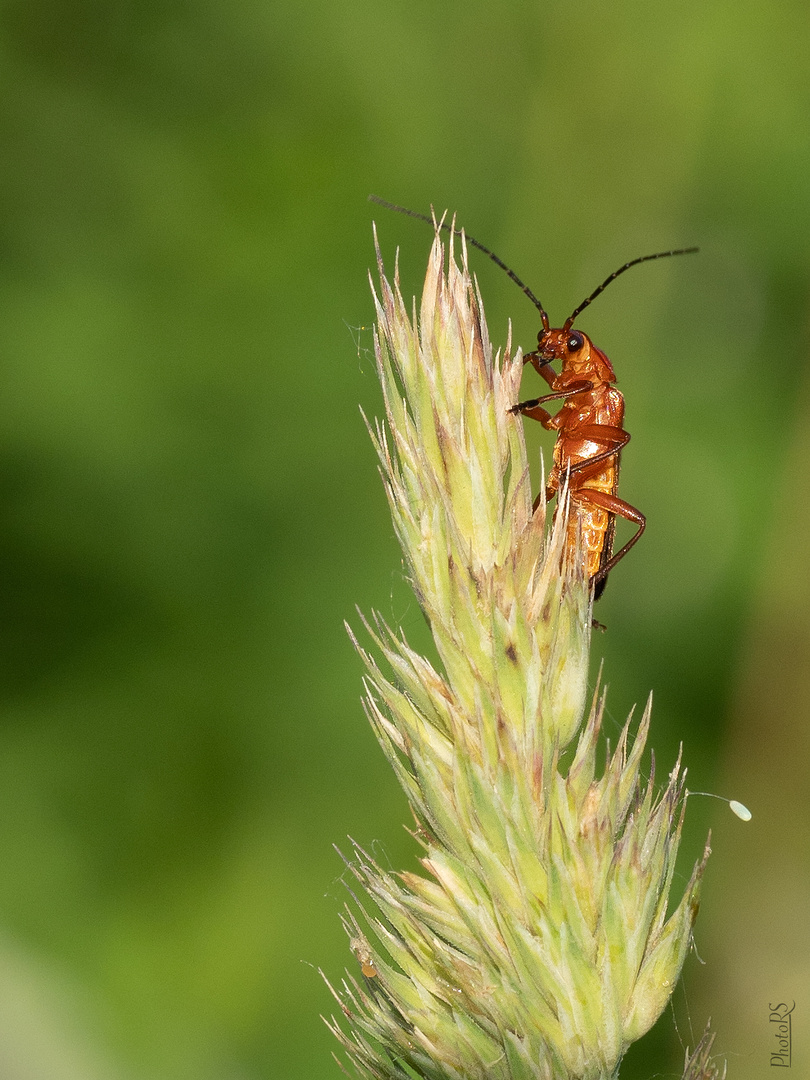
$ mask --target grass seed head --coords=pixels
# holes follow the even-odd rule
[[[655,1023],[674,988],[689,944],[703,863],[698,865],[678,906],[666,914],[682,823],[683,785],[678,766],[660,796],[639,775],[649,720],[649,706],[631,741],[628,723],[600,772],[596,764],[603,700],[586,703],[592,598],[578,559],[565,559],[568,504],[563,492],[553,527],[547,529],[543,499],[534,507],[521,419],[508,411],[519,398],[521,352],[493,354],[478,288],[468,273],[463,239],[459,266],[450,240],[449,259],[437,228],[419,311],[406,308],[396,275],[389,284],[380,257],[375,346],[386,417],[371,428],[392,515],[414,588],[435,639],[438,665],[412,650],[401,631],[376,618],[366,623],[374,653],[355,642],[366,667],[366,712],[412,807],[423,852],[421,873],[392,874],[355,844],[350,866],[366,898],[345,921],[359,969],[333,991],[345,1021],[329,1023],[361,1075],[392,1080],[565,1080],[613,1077],[626,1047]]]

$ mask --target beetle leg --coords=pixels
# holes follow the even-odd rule
[[[606,562],[592,578],[592,583],[596,585],[605,579],[610,571],[627,553],[637,542],[646,528],[646,518],[640,511],[617,496],[610,493],[591,489],[582,489],[572,495],[572,500],[583,505],[589,504],[630,521],[638,526],[637,530],[627,543]]]
[[[523,354],[523,364],[530,363],[540,375],[552,388],[557,374],[551,366],[551,361],[544,358],[538,351],[534,351]]]
[[[538,421],[546,428],[550,428],[553,417],[540,403],[547,398],[537,398],[521,402],[511,407],[508,411],[512,414],[520,413],[522,415]]]
[[[587,469],[616,455],[625,447],[630,440],[630,434],[624,430],[606,425],[585,425],[577,429],[577,438],[605,444],[606,449],[593,456],[576,463],[570,464],[570,471],[572,475]]]
[[[545,425],[545,418],[550,418],[550,414],[544,409],[538,408],[544,403],[555,400],[563,400],[593,388],[593,384],[587,381],[583,381],[574,384],[564,389],[536,398],[517,403],[508,410],[512,414],[520,413],[530,418],[538,420]]]

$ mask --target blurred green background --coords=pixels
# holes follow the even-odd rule
[[[653,744],[662,777],[684,741],[691,786],[747,801],[757,816],[744,827],[718,802],[694,799],[689,806],[683,875],[713,824],[714,844],[696,946],[674,1008],[627,1061],[622,1076],[677,1075],[682,1054],[711,1014],[736,1077],[762,1077],[769,1058],[768,1002],[807,996],[808,975],[808,535],[810,243],[810,16],[803,0],[613,0],[280,3],[195,0],[4,0],[0,6],[0,695],[0,1076],[5,1080],[318,1080],[339,1075],[320,1014],[334,1008],[316,967],[335,978],[355,963],[337,919],[346,895],[337,846],[351,834],[394,868],[414,865],[407,810],[360,711],[360,669],[341,624],[375,608],[423,642],[359,409],[380,411],[371,353],[372,217],[389,265],[399,244],[404,292],[419,289],[431,238],[428,228],[366,203],[370,191],[423,211],[449,208],[562,318],[619,263],[659,249],[699,243],[701,255],[641,267],[622,277],[580,320],[614,362],[633,440],[623,458],[622,495],[648,514],[648,534],[614,573],[597,615],[609,628],[593,642],[610,687],[608,733],[654,688]],[[494,340],[534,344],[536,311],[494,265],[475,257]],[[529,436],[534,460],[552,444],[536,424]]]

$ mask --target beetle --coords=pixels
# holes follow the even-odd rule
[[[572,327],[576,318],[612,281],[632,267],[643,262],[698,251],[696,247],[669,250],[635,258],[615,271],[576,308],[560,329],[551,328],[547,312],[528,287],[489,249],[465,233],[466,241],[492,259],[519,286],[539,311],[542,323],[536,349],[523,355],[524,363],[530,363],[551,388],[551,393],[512,405],[510,412],[538,420],[546,429],[557,431],[552,467],[546,487],[546,499],[550,500],[567,480],[568,497],[578,513],[570,515],[567,528],[566,552],[575,552],[579,532],[584,564],[596,601],[602,595],[609,573],[639,540],[647,524],[642,512],[618,496],[621,451],[631,439],[624,427],[624,397],[615,386],[616,376],[609,358],[584,333]],[[636,532],[617,552],[613,551],[616,517],[621,517],[636,525]],[[435,225],[434,220],[371,195],[372,201]],[[562,400],[562,406],[554,416],[544,408],[545,403]],[[460,231],[442,221],[441,228],[460,235]],[[558,373],[551,365],[557,360],[562,365]]]
[[[573,328],[574,320],[613,280],[632,266],[658,258],[695,252],[695,247],[656,253],[629,261],[608,277],[572,314],[559,329],[552,329],[543,306],[535,300],[542,322],[537,349],[523,356],[550,386],[552,393],[514,405],[510,411],[539,421],[548,430],[558,431],[545,499],[553,498],[567,477],[569,498],[577,512],[568,520],[567,551],[574,551],[579,529],[585,566],[596,600],[602,595],[611,569],[631,550],[643,533],[647,523],[643,513],[617,495],[621,452],[631,438],[624,428],[624,397],[614,384],[617,378],[608,356],[583,333]],[[615,554],[613,548],[617,515],[636,525],[636,532]],[[552,416],[543,406],[554,399],[564,402],[558,412]],[[551,365],[555,361],[562,363],[558,374]]]

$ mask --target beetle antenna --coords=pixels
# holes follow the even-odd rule
[[[698,247],[689,247],[689,248],[670,250],[636,258],[625,264],[613,273],[577,307],[564,324],[565,332],[569,329],[578,315],[615,279],[631,267],[641,263],[665,257],[698,252]]]
[[[488,248],[464,231],[467,243],[473,246],[485,254],[497,265],[501,268],[532,302],[539,312],[545,329],[549,328],[548,316],[540,302],[532,292],[504,262]],[[399,206],[372,194],[368,199],[388,209],[423,221],[434,226],[437,225],[452,234],[462,236],[462,230],[456,229],[444,221],[437,223],[435,219],[416,211]]]

